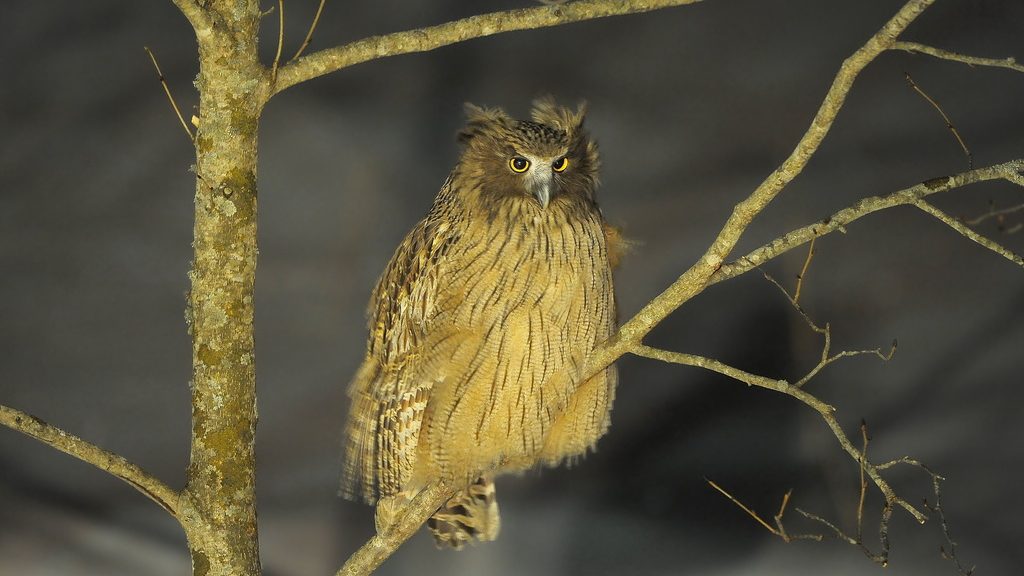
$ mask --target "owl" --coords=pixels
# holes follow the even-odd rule
[[[607,429],[618,374],[612,365],[583,381],[581,372],[587,355],[617,328],[612,269],[622,248],[617,231],[606,223],[595,199],[599,163],[597,147],[584,128],[585,105],[570,111],[548,98],[534,102],[530,120],[515,120],[501,110],[467,105],[467,123],[459,133],[462,155],[440,190],[429,213],[404,237],[378,282],[369,305],[369,335],[365,358],[350,386],[351,407],[346,426],[342,495],[376,505],[376,528],[382,532],[421,489],[438,480],[463,488],[426,523],[440,547],[461,548],[466,542],[496,539],[500,525],[493,480],[496,475],[571,461],[587,454]]]

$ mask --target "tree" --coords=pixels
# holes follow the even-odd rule
[[[256,42],[261,16],[259,5],[250,1],[201,3],[181,0],[175,2],[197,31],[200,53],[198,130],[196,136],[196,213],[189,316],[193,345],[193,443],[186,489],[181,493],[133,465],[67,436],[27,414],[4,408],[3,422],[95,464],[126,480],[178,518],[188,535],[195,573],[258,573],[254,488],[255,366],[253,350],[253,290],[256,260],[256,145],[259,120],[269,97],[304,80],[374,58],[429,49],[490,33],[541,26],[689,2],[639,3],[577,2],[472,18],[426,30],[374,38],[306,55],[290,63],[277,55],[270,67],[260,63]],[[855,462],[863,451],[845,432],[825,403],[810,395],[796,378],[792,383],[747,373],[705,358],[663,352],[641,345],[643,338],[670,313],[718,282],[749,272],[778,256],[837,230],[872,212],[901,205],[914,205],[971,239],[1020,265],[1020,258],[931,205],[930,196],[974,183],[1001,179],[1020,184],[1021,160],[997,163],[908,186],[890,194],[873,197],[803,226],[748,252],[734,250],[750,223],[804,168],[823,141],[860,72],[883,52],[898,48],[944,59],[1021,70],[1012,60],[968,57],[903,40],[902,32],[932,2],[910,1],[842,65],[817,115],[791,156],[736,207],[704,254],[665,291],[634,316],[600,354],[589,359],[593,370],[628,353],[709,368],[744,382],[788,394],[817,410]],[[374,540],[352,562],[365,568],[383,559],[417,526],[449,488],[442,486],[427,492],[396,532]],[[876,465],[865,464],[861,469],[883,493],[887,506],[899,507],[920,520],[926,515],[921,508],[894,493]]]

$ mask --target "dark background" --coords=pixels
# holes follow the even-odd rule
[[[785,158],[806,128],[838,65],[900,7],[898,1],[712,0],[695,6],[476,40],[438,50],[363,64],[289,90],[272,101],[263,115],[260,162],[260,241],[256,317],[259,398],[258,491],[263,566],[267,575],[330,575],[372,532],[372,510],[335,496],[346,385],[364,350],[363,310],[376,277],[405,232],[425,213],[458,152],[454,139],[464,101],[501,106],[522,117],[532,97],[550,92],[566,102],[590,101],[589,126],[602,144],[604,213],[639,244],[616,277],[623,318],[666,286],[703,251],[733,206]],[[187,117],[195,103],[196,48],[189,26],[169,1],[16,2],[6,2],[0,54],[0,400],[128,457],[179,488],[188,458],[190,347],[182,318],[192,229],[193,156],[141,47],[152,46]],[[853,529],[858,471],[817,417],[794,400],[701,371],[625,357],[611,432],[581,465],[500,480],[503,531],[498,541],[456,553],[437,551],[421,532],[384,565],[380,574],[880,574],[881,569],[841,542],[783,544],[703,483],[708,475],[769,518],[789,487],[795,504]],[[1024,564],[1021,490],[1024,273],[915,209],[899,208],[866,218],[819,242],[801,301],[816,320],[832,322],[836,349],[901,345],[892,363],[859,357],[828,367],[809,388],[837,407],[842,426],[853,436],[862,417],[870,424],[873,458],[918,457],[944,475],[944,505],[963,560],[983,575],[1016,574]],[[743,237],[741,252],[857,200],[965,169],[967,160],[935,110],[905,84],[904,70],[945,107],[982,166],[1024,156],[1024,75],[890,52],[864,71],[819,155]],[[190,571],[184,536],[172,519],[120,481],[18,434],[0,429],[0,574],[179,575]],[[773,377],[797,378],[817,361],[821,341],[757,273],[711,288],[654,330],[649,343],[713,357]],[[904,38],[981,56],[1024,58],[1024,4],[1016,0],[942,0],[909,29]],[[526,3],[329,2],[311,49]],[[943,538],[937,522],[920,527],[899,510],[893,516],[890,574],[955,574],[937,553]],[[954,215],[970,216],[1023,201],[1022,189],[1000,181],[942,195],[934,202]],[[301,42],[317,1],[287,2],[286,58]],[[917,469],[896,469],[887,476],[911,503],[931,494],[929,479]],[[771,263],[767,269],[791,287],[806,252],[800,250]],[[265,19],[262,50],[268,63],[276,45],[276,15]],[[878,493],[870,493],[865,533],[876,548]],[[980,229],[1022,252],[1024,234],[1001,235],[991,221]],[[819,530],[790,511],[791,531]]]

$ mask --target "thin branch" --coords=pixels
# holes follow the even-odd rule
[[[782,519],[789,500],[793,490],[787,491],[782,499],[779,511],[773,518],[777,527],[772,527],[755,512],[713,481],[705,477],[706,482],[753,518],[757,522],[774,535],[779,537],[784,541],[788,543],[794,540],[807,539],[821,541],[823,537],[819,534],[802,534],[792,535],[788,534],[784,527]]]
[[[988,211],[972,219],[964,220],[964,223],[970,226],[976,226],[992,218],[996,218],[998,223],[1002,225],[1006,215],[1015,213],[1024,209],[1024,203],[1023,203],[1000,209],[996,209],[991,205]]]
[[[283,45],[284,33],[284,5],[283,0],[278,0],[279,27],[278,42],[275,57],[271,69],[271,85],[276,84],[277,77]]]
[[[792,299],[793,304],[797,306],[800,296],[804,280],[809,268],[815,254],[815,239],[812,239],[810,243],[807,255],[801,271],[797,277],[797,281]]]
[[[156,58],[153,52],[145,45],[144,49],[150,57],[158,76],[158,79],[161,84],[170,103],[182,127],[185,131],[191,142],[195,143],[195,136],[184,119],[174,99],[164,76],[159,66]]]
[[[963,236],[988,249],[1002,256],[1017,265],[1024,267],[1024,258],[1004,247],[1000,244],[976,232],[957,219],[947,214],[925,200],[921,199],[914,204],[923,211],[933,216]]]
[[[830,529],[836,537],[858,548],[870,559],[883,567],[888,566],[889,549],[888,527],[892,512],[892,507],[887,504],[883,509],[879,527],[879,533],[881,544],[881,551],[877,554],[867,547],[861,539],[852,537],[848,535],[834,524],[823,518],[807,511],[797,508],[797,512],[809,519],[822,524]]]
[[[867,452],[869,441],[866,422],[862,419],[860,429],[862,440],[862,448],[859,469],[859,497],[857,511],[857,539],[862,541],[863,529],[863,513],[866,493],[867,483],[865,476],[865,465],[868,461],[867,456]]]
[[[121,456],[100,448],[74,435],[57,428],[30,414],[6,406],[0,405],[0,424],[22,433],[100,469],[120,479],[151,499],[176,518],[180,518],[179,493],[169,487],[161,481],[135,464],[130,462]]]
[[[361,576],[370,574],[402,544],[412,536],[429,517],[455,493],[454,489],[442,484],[435,484],[426,488],[413,498],[402,515],[381,534],[375,535],[346,561],[335,576]]]
[[[885,196],[875,196],[866,198],[819,221],[794,230],[766,244],[731,262],[722,265],[708,280],[709,286],[745,273],[795,248],[808,243],[813,239],[837,231],[845,232],[845,226],[869,214],[896,206],[916,204],[921,199],[934,194],[944,192],[975,183],[1002,179],[1013,183],[1020,178],[1020,172],[1024,170],[1024,157],[1000,164],[976,169],[946,177],[932,179]]]
[[[909,73],[904,72],[905,77],[911,88],[931,104],[934,109],[938,112],[945,122],[947,128],[953,134],[966,156],[968,161],[968,168],[973,170],[974,166],[973,156],[961,135],[949,117],[938,103],[918,86]]]
[[[1024,73],[1024,65],[1018,64],[1014,58],[1010,57],[1002,59],[977,57],[965,55],[915,42],[898,41],[890,49],[919,53],[945,60],[963,63],[972,66],[995,67],[1004,68]]]
[[[791,296],[783,286],[769,274],[762,270],[763,277],[775,286],[787,299],[794,308],[802,317],[810,329],[823,336],[823,345],[820,360],[811,370],[800,379],[792,384],[795,388],[801,388],[827,366],[832,363],[843,358],[851,357],[866,354],[872,354],[884,361],[892,360],[897,348],[897,341],[894,339],[888,352],[883,354],[881,348],[858,350],[847,350],[831,355],[831,326],[827,322],[824,327],[817,325],[797,302],[795,296]]]
[[[697,3],[702,0],[580,0],[559,5],[539,6],[478,15],[435,26],[371,37],[309,54],[282,67],[273,92],[276,93],[300,83],[360,63],[384,57],[426,51],[473,39],[511,31],[542,28],[603,17],[652,11],[663,8]]]
[[[845,452],[856,461],[860,461],[861,451],[854,446],[835,418],[835,408],[799,387],[781,379],[775,379],[752,374],[710,358],[662,350],[641,344],[630,346],[629,352],[635,355],[665,362],[699,367],[719,373],[749,385],[776,391],[791,396],[817,412],[831,430]],[[913,516],[920,523],[927,521],[927,516],[897,494],[881,476],[878,467],[868,462],[864,462],[864,470],[882,493],[887,503],[901,507]]]
[[[940,546],[940,553],[944,559],[951,561],[956,567],[960,576],[971,576],[976,567],[966,568],[961,564],[956,551],[958,545],[952,538],[949,526],[943,511],[941,501],[942,496],[940,484],[946,479],[937,474],[921,462],[908,457],[902,457],[877,466],[881,469],[887,469],[902,464],[909,465],[921,469],[931,477],[935,499],[935,506],[929,505],[926,499],[923,505],[938,516],[943,534],[949,549],[947,551],[944,546]]]
[[[320,0],[318,8],[306,35],[302,43],[296,52],[291,58],[289,62],[298,58],[307,47],[308,47],[312,40],[313,34],[317,26],[323,10],[326,0]]]

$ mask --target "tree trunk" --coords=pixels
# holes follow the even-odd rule
[[[257,416],[256,405],[253,323],[255,273],[257,257],[257,197],[256,176],[258,119],[267,93],[266,69],[258,61],[256,36],[260,12],[255,0],[224,0],[206,3],[214,26],[198,36],[201,69],[196,83],[200,96],[200,119],[195,143],[197,183],[195,199],[194,256],[187,316],[193,341],[192,441],[185,498],[189,520],[184,523],[189,541],[195,576],[247,576],[260,574],[255,501],[254,435]]]

